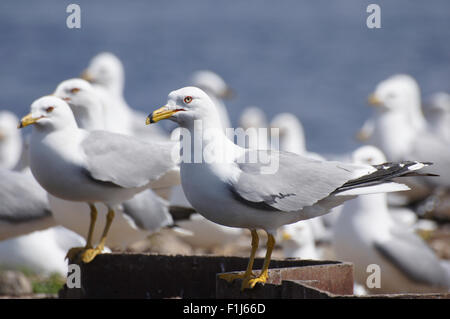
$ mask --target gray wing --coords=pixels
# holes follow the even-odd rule
[[[151,231],[155,231],[161,228],[173,224],[172,218],[169,212],[169,203],[155,194],[154,192],[149,189],[135,195],[132,199],[122,203],[123,212],[130,217],[139,228]]]
[[[47,199],[47,194],[34,179],[31,174],[12,171],[5,169],[0,169],[0,204],[0,221],[12,223],[18,223],[51,216],[50,208]]]
[[[157,180],[166,173],[176,167],[176,165],[172,158],[171,154],[174,143],[166,142],[143,142],[133,137],[120,134],[102,131],[92,131],[83,141],[81,145],[86,155],[87,164],[86,168],[91,177],[97,180],[105,182],[110,182],[122,187],[127,188],[143,187],[152,181]]]
[[[391,263],[397,267],[409,278],[413,281],[419,283],[434,286],[444,286],[450,284],[448,275],[445,269],[441,264],[439,259],[421,238],[413,233],[403,229],[397,229],[392,232],[394,239],[384,242],[375,242],[374,247],[379,253]]]
[[[263,203],[281,211],[297,211],[307,206],[311,206],[320,200],[328,196],[338,188],[354,177],[354,165],[337,162],[320,161],[286,152],[266,151],[256,151],[248,150],[243,157],[237,159],[236,163],[241,171],[238,181],[230,183],[231,192],[247,201],[255,203]],[[274,172],[262,175],[263,170],[269,171],[268,167],[272,167],[270,163],[278,168]],[[255,163],[255,158],[262,159]]]
[[[47,198],[47,194],[36,181],[30,172],[21,173],[0,168],[0,240],[15,236],[22,235],[37,230],[43,229],[55,225]]]

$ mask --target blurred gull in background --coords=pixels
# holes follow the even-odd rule
[[[411,76],[401,74],[392,76],[378,84],[374,92],[369,98],[369,102],[376,107],[373,117],[369,119],[371,131],[361,134],[367,137],[366,143],[376,146],[384,153],[389,161],[394,161],[407,159],[424,160],[433,162],[433,172],[441,176],[437,178],[410,178],[404,182],[411,186],[412,190],[398,195],[409,201],[423,200],[433,192],[440,192],[440,189],[450,187],[450,150],[449,143],[440,134],[436,134],[435,128],[427,122],[422,112],[421,103],[420,89],[416,81]]]
[[[429,101],[425,106],[424,112],[428,121],[430,130],[432,130],[434,134],[438,136],[450,144],[450,94],[445,92],[439,92],[432,95]]]
[[[334,248],[336,256],[339,260],[353,262],[355,279],[360,285],[364,286],[369,293],[390,293],[435,292],[447,291],[450,287],[450,272],[423,240],[409,228],[395,220],[389,212],[386,199],[386,194],[380,193],[360,196],[344,204],[342,211],[334,228]],[[377,164],[385,162],[385,158],[381,151],[371,146],[364,146],[354,152],[354,162],[362,164]],[[367,265],[374,264],[381,266],[381,288],[366,288],[366,281],[370,273],[366,272]]]
[[[245,132],[246,137],[245,141],[238,138],[237,144],[244,148],[257,149],[266,149],[270,148],[269,141],[270,134],[268,122],[266,116],[264,112],[261,108],[254,106],[250,106],[243,109],[239,119],[239,128],[242,128]]]
[[[315,243],[312,225],[306,221],[301,221],[296,223],[283,226],[278,233],[278,241],[282,249],[283,255],[286,258],[314,259],[315,260],[322,259],[322,255],[319,253]]]
[[[289,152],[305,156],[309,158],[323,161],[325,159],[318,154],[307,151],[306,146],[305,134],[301,121],[293,114],[285,112],[276,115],[271,121],[270,124],[272,135],[271,134],[272,149]],[[296,236],[305,238],[311,233],[316,241],[328,241],[330,238],[330,231],[325,228],[324,223],[324,218],[329,218],[334,219],[335,211],[340,210],[340,207],[335,207],[331,213],[320,217],[309,219],[302,223],[309,223],[309,226],[301,227],[291,227],[288,232],[292,234],[296,231],[298,232]],[[305,234],[300,234],[301,231],[305,231]]]
[[[33,273],[46,275],[57,273],[64,277],[67,275],[68,267],[65,257],[69,249],[75,246],[80,246],[85,244],[85,240],[80,236],[61,226],[57,226],[43,230],[31,232],[32,233],[0,242],[0,266],[9,269],[22,269],[31,270]]]
[[[225,104],[223,100],[231,98],[234,94],[231,88],[227,84],[221,76],[214,72],[209,70],[200,70],[193,73],[190,79],[189,84],[199,88],[209,95],[217,109],[221,120],[222,128],[224,129],[233,127],[229,118],[228,111]]]
[[[17,128],[17,124],[19,120],[16,115],[9,111],[0,111],[0,167],[8,169],[14,169],[19,161],[20,157],[22,153],[22,137],[20,132]]]
[[[100,98],[104,106],[105,128],[108,131],[131,135],[144,139],[151,138],[153,141],[158,140],[167,140],[168,136],[164,131],[159,128],[152,128],[148,129],[144,126],[146,114],[131,108],[124,99],[125,74],[123,64],[117,56],[110,52],[102,52],[93,57],[90,62],[88,67],[82,72],[82,78],[92,83]]]

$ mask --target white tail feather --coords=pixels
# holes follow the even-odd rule
[[[362,187],[350,189],[342,192],[337,193],[335,196],[362,195],[380,193],[403,191],[406,191],[411,189],[407,186],[403,184],[392,182],[387,182],[389,183],[385,183],[377,185]]]

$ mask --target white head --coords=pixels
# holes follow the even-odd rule
[[[195,71],[190,80],[190,84],[203,90],[209,94],[211,94],[220,99],[229,98],[233,96],[232,90],[228,86],[224,80],[217,74],[211,71],[207,70]]]
[[[273,118],[270,124],[270,128],[277,128],[279,136],[278,137],[280,143],[279,148],[280,150],[285,151],[301,154],[306,151],[304,131],[303,127],[299,119],[294,115],[290,113],[280,113]],[[277,130],[272,130],[274,135]]]
[[[241,114],[239,121],[239,126],[245,130],[249,128],[267,128],[267,119],[265,113],[259,108],[255,106],[249,106],[244,109]]]
[[[68,104],[63,100],[55,96],[44,96],[34,101],[31,106],[31,111],[29,114],[22,118],[19,124],[19,129],[33,124],[37,130],[44,131],[50,131],[68,128],[76,128],[77,126],[74,116]]]
[[[282,246],[284,257],[289,258],[318,259],[316,250],[313,231],[311,226],[309,222],[303,221],[295,223],[286,225],[282,227],[280,235],[281,239],[279,241],[281,248]]]
[[[104,129],[103,110],[103,105],[93,86],[88,82],[82,79],[75,78],[73,79],[65,80],[58,85],[53,95],[57,96],[67,102],[72,110],[79,127],[90,130],[93,129]]]
[[[152,112],[147,118],[146,124],[154,123],[165,119],[169,119],[179,124],[179,126],[188,128],[193,126],[195,120],[202,120],[204,127],[214,127],[221,128],[221,126],[217,110],[212,101],[206,93],[200,89],[195,87],[185,87],[171,92],[168,96],[168,100],[166,105]]]
[[[87,69],[82,73],[82,78],[92,83],[102,86],[112,93],[117,94],[122,94],[124,86],[124,69],[122,63],[118,57],[113,54],[109,52],[98,53],[91,61]]]
[[[352,161],[357,164],[361,164],[376,165],[382,164],[386,162],[386,158],[384,155],[382,151],[375,147],[370,145],[366,145],[359,148],[352,153]]]
[[[378,84],[374,93],[369,98],[369,103],[377,107],[382,112],[400,112],[405,114],[413,127],[420,128],[424,126],[424,120],[421,108],[421,104],[420,89],[418,84],[414,78],[409,75],[399,74],[390,77]]]
[[[432,112],[436,112],[438,114],[446,114],[450,113],[450,94],[445,92],[439,92],[432,95],[428,104],[427,105],[427,110]]]

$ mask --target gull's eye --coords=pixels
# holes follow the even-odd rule
[[[46,112],[49,113],[53,111],[54,109],[54,107],[52,106],[50,106],[46,108]]]
[[[184,101],[187,105],[188,104],[194,99],[190,96],[186,96],[184,99]]]
[[[69,91],[74,94],[75,93],[79,92],[81,90],[78,88],[73,88]]]

